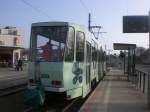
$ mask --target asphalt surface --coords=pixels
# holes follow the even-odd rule
[[[24,90],[26,89],[27,81],[27,70],[21,71],[14,71],[14,69],[12,68],[0,68],[0,112],[23,112],[24,108],[23,101],[24,103]]]
[[[23,112],[24,108],[24,91],[20,91],[12,94],[10,94],[6,96],[1,96],[0,99],[0,112]]]
[[[14,69],[12,68],[0,68],[0,90],[3,89],[8,88],[19,85],[27,83],[27,70],[21,71],[14,71]]]

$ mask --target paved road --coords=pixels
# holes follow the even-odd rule
[[[14,71],[13,68],[0,68],[0,89],[8,88],[9,87],[16,86],[22,84],[27,83],[27,70],[21,71]]]
[[[13,68],[0,68],[0,112],[23,112],[24,107],[23,103],[24,97],[24,89],[22,88],[26,88],[26,85],[23,85],[27,83],[27,70],[17,72],[16,70],[15,72]],[[22,84],[23,86],[21,86]]]
[[[23,112],[24,108],[24,102],[23,104],[24,100],[24,91],[22,91],[9,95],[5,96],[1,96],[0,99],[0,112]]]

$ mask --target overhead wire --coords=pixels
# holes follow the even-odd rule
[[[84,8],[87,13],[90,13],[90,10],[89,9],[85,4],[83,0],[79,0],[81,4]]]
[[[101,35],[100,30],[101,29],[97,28],[96,29],[94,28],[92,29],[91,30],[91,31],[97,39],[99,35],[99,32]],[[89,14],[90,12],[89,8],[87,6],[84,2],[83,0],[79,0],[81,4],[84,8],[87,13]],[[92,24],[95,24],[92,26],[98,26],[94,23],[96,22],[92,20],[92,22],[91,20]]]
[[[83,0],[79,0],[85,11],[89,14],[91,12],[87,6],[84,2]],[[94,22],[94,24],[96,23],[92,20],[91,22]],[[96,25],[95,24],[95,26],[96,26]]]
[[[35,10],[36,12],[40,13],[49,19],[51,19],[53,18],[46,13],[33,5],[28,2],[24,0],[20,0],[23,1],[21,2],[27,5],[31,8]]]
[[[126,0],[126,12],[128,16],[128,8],[129,10],[128,4],[128,0]]]

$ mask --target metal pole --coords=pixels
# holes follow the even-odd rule
[[[89,12],[89,15],[88,26],[89,31],[91,31],[91,14]]]
[[[150,10],[149,12],[148,22],[149,26],[149,74],[150,72]],[[147,96],[148,104],[148,108],[150,108],[150,78],[148,76],[148,90],[147,94],[148,92]]]
[[[130,60],[131,62],[130,57],[130,47],[128,50],[128,81],[130,81],[131,69],[131,67]]]
[[[135,61],[136,62],[135,49],[133,51],[133,74],[135,74],[135,63],[136,65]]]
[[[145,91],[145,72],[143,75],[143,94]]]
[[[139,72],[140,76],[140,83],[139,81],[140,85],[139,83],[140,89],[141,91],[141,82],[142,78],[141,80],[142,76],[141,78],[141,72]]]
[[[126,54],[124,50],[124,52],[124,75],[125,73],[125,62]]]

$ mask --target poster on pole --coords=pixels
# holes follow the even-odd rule
[[[123,16],[123,33],[148,33],[149,32],[148,23],[148,16]]]

